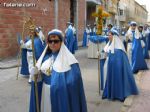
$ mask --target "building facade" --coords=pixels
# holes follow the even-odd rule
[[[91,17],[92,13],[96,10],[96,5],[101,3],[100,0],[28,0],[30,1],[24,0],[6,0],[1,3],[0,8],[0,59],[5,58],[13,56],[16,56],[19,50],[19,47],[17,41],[17,33],[22,33],[23,31],[23,21],[27,18],[32,17],[35,21],[36,26],[42,26],[45,36],[47,36],[48,31],[54,28],[58,28],[64,32],[66,28],[66,22],[70,21],[74,23],[77,30],[78,41],[81,41],[83,36],[83,32],[87,23],[94,23],[95,18]],[[27,34],[25,30],[24,32],[24,36],[27,36]]]
[[[128,25],[130,21],[135,21],[139,24],[143,24],[147,23],[148,17],[148,13],[145,6],[141,5],[137,2],[134,0],[120,0],[119,3],[119,23],[121,27],[125,26],[129,26]]]
[[[134,13],[135,17],[135,21],[139,24],[146,24],[148,19],[148,11],[146,10],[146,6],[141,5],[135,1],[135,15]]]

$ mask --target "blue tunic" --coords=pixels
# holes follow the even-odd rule
[[[38,82],[39,102],[39,106],[41,103],[41,101],[42,85],[44,81],[47,84],[51,85],[50,89],[51,107],[51,112],[87,112],[86,100],[85,97],[83,85],[81,75],[80,69],[78,64],[73,64],[72,66],[71,64],[71,69],[68,71],[63,73],[59,73],[53,70],[52,69],[52,74],[49,76],[44,75],[46,74],[42,74],[42,78],[43,78],[41,82]],[[30,108],[29,112],[36,112],[35,100],[34,91],[34,85],[32,81],[31,90],[30,107]],[[43,61],[47,59],[47,58],[51,56],[51,54],[46,54]],[[54,56],[56,56],[55,54]]]
[[[73,34],[73,30],[71,28],[67,28],[69,29],[66,31],[66,38],[65,36],[66,40],[66,45],[70,52],[73,54],[75,53],[75,39]]]
[[[23,76],[29,75],[29,72],[27,58],[27,49],[22,48],[21,53],[21,67],[20,74],[25,75]]]
[[[150,34],[149,32],[147,42],[148,50],[150,50]]]
[[[45,42],[43,45],[39,37],[35,37],[34,40],[34,47],[35,55],[35,59],[38,60],[42,53],[45,48],[46,44]]]
[[[83,36],[82,47],[86,47],[87,45],[87,36],[86,29],[83,34]]]
[[[114,52],[114,54],[109,53],[108,55],[109,59],[108,58],[107,74],[105,86],[104,91],[102,96],[103,100],[105,98],[112,100],[119,99],[117,100],[124,101],[125,98],[130,95],[136,95],[138,94],[138,90],[132,73],[128,58],[124,51],[123,51],[119,49],[115,49]]]
[[[148,47],[147,40],[146,42],[147,37],[144,37],[142,34],[142,40],[144,41],[145,45],[145,47],[143,49],[144,58],[147,59],[149,59]]]
[[[142,48],[140,39],[136,39],[133,35],[132,48],[132,69],[133,73],[136,73],[140,70],[144,70],[148,69],[146,62],[144,59],[143,50]]]
[[[27,49],[23,48],[21,50],[21,67],[20,74],[24,75],[25,76],[29,75],[29,72],[27,58]],[[29,40],[28,36],[25,40],[25,43]]]

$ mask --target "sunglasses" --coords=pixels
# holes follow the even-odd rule
[[[52,43],[56,44],[60,42],[62,40],[48,40],[48,43],[52,44]]]
[[[131,26],[138,26],[136,24],[132,24]]]

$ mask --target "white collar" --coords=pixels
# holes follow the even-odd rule
[[[65,72],[70,70],[71,69],[71,65],[77,63],[78,63],[78,62],[74,56],[73,55],[64,44],[63,42],[60,49],[60,50],[53,65],[53,70],[57,72]],[[40,70],[42,62],[43,59],[47,50],[48,46],[49,45],[47,45],[39,59],[36,64],[36,65],[38,69],[39,70]]]

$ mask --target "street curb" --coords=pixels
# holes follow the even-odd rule
[[[21,65],[22,64],[18,64],[17,60],[10,60],[12,61],[8,61],[0,62],[0,69],[8,69],[15,68]]]
[[[18,67],[18,65],[11,65],[13,66],[8,66],[0,67],[0,69],[9,69]],[[20,65],[19,64],[19,66],[20,66]]]
[[[122,107],[121,108],[120,112],[127,112],[128,110],[131,106],[133,102],[133,100],[135,96],[134,95],[130,95],[132,96],[127,97],[124,102]],[[136,83],[138,87],[140,86],[140,82],[142,75],[144,71],[139,71],[138,74],[134,75]]]

